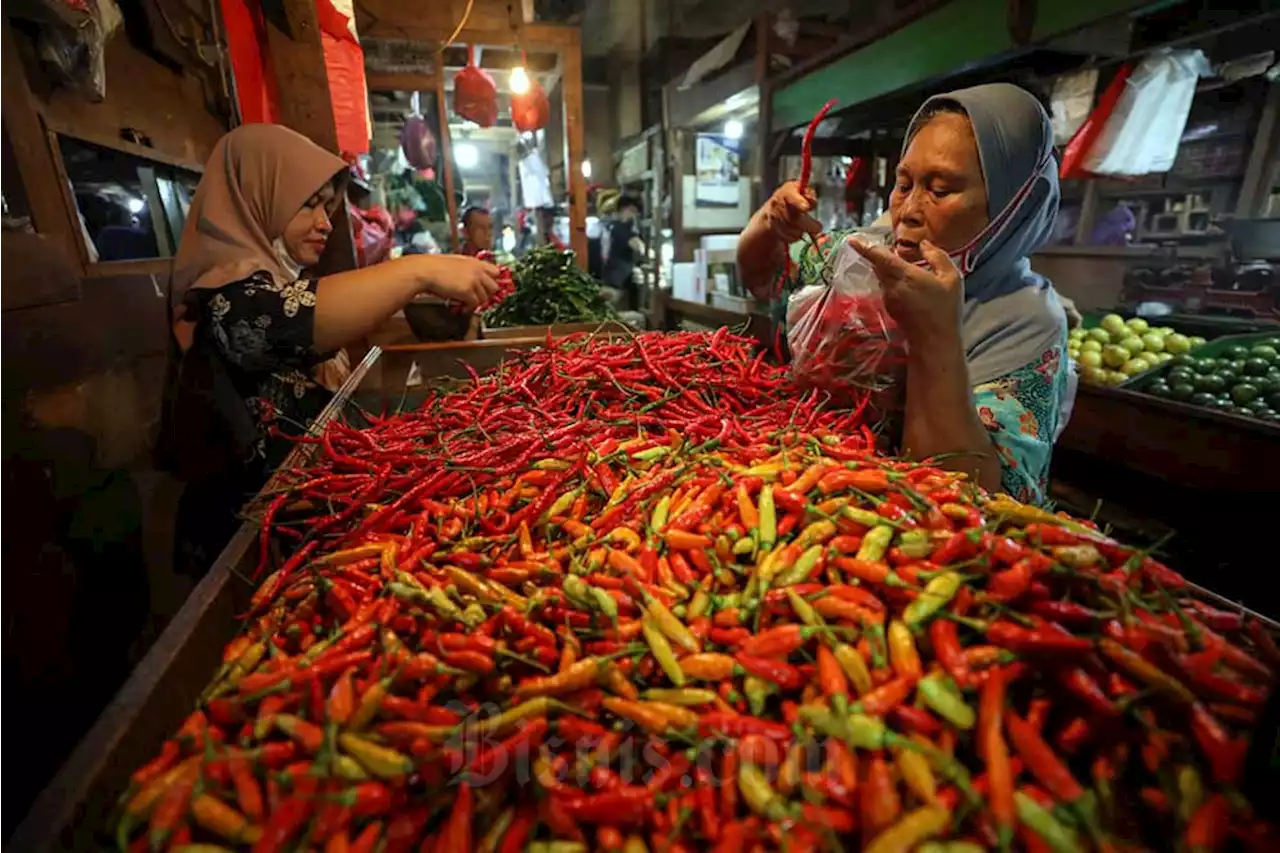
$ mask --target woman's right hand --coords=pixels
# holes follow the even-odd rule
[[[756,214],[759,225],[784,244],[789,245],[801,239],[806,234],[817,236],[822,230],[820,223],[810,215],[818,200],[810,187],[802,193],[797,181],[788,181],[777,189]]]
[[[497,265],[467,255],[442,254],[419,256],[427,266],[425,277],[426,290],[437,297],[458,302],[468,310],[473,310],[487,301],[497,292],[499,269]]]

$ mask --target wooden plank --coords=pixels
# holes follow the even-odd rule
[[[85,264],[85,249],[75,208],[66,204],[65,195],[58,188],[61,181],[57,149],[51,149],[26,78],[16,41],[6,17],[3,23],[2,43],[3,93],[3,121],[25,190],[33,222],[37,231],[51,240],[63,250],[68,258],[74,258],[78,272],[82,272]]]
[[[89,128],[77,126],[57,118],[47,117],[45,123],[49,130],[59,135],[117,151],[150,161],[183,169],[199,174],[203,173],[205,165],[204,161],[196,161],[189,158],[173,155],[155,148],[129,142],[123,139],[100,133]]]
[[[574,252],[578,264],[583,270],[587,269],[588,253],[585,225],[587,205],[586,194],[586,181],[582,174],[581,165],[585,156],[582,75],[582,57],[578,31],[574,29],[572,43],[564,46],[561,54],[563,71],[562,88],[564,95],[564,128],[566,148],[565,158],[566,180],[569,200],[570,246]]]
[[[1138,471],[1181,486],[1244,493],[1273,493],[1280,474],[1280,456],[1273,451],[1280,434],[1280,426],[1157,398],[1124,389],[1081,385],[1069,424],[1058,442],[1062,447],[1086,453],[1112,464]]]
[[[190,712],[220,662],[223,645],[235,635],[240,623],[236,616],[246,608],[255,584],[249,581],[257,567],[257,523],[248,520],[238,530],[195,590],[47,787],[42,791],[5,846],[9,852],[106,849],[101,835],[116,807],[117,798],[128,788],[130,774],[158,752],[162,743]],[[381,352],[375,349],[360,363],[316,420],[309,433],[317,436],[328,422],[340,416],[352,394],[361,386]],[[286,472],[308,463],[317,445],[300,442],[277,471]],[[261,493],[273,492],[282,485],[274,476]],[[257,498],[244,508],[251,512],[263,502]]]
[[[437,75],[435,90],[441,150],[441,157],[444,179],[449,230],[450,250],[455,253],[459,250],[458,216],[453,155],[444,82],[444,75]]]
[[[496,47],[518,46],[530,51],[544,51],[553,52],[580,42],[579,27],[542,23],[511,27],[508,23],[496,24],[481,21],[473,14],[466,26],[454,36],[455,21],[448,25],[426,23],[422,24],[382,17],[361,28],[361,36],[407,39],[443,45],[452,35],[454,44],[472,44]]]
[[[384,72],[367,72],[366,77],[367,87],[370,92],[379,91],[437,91],[442,75],[431,74]]]
[[[84,274],[86,278],[111,278],[129,275],[150,275],[167,277],[172,273],[173,258],[153,258],[151,259],[128,260],[100,262],[88,265]]]

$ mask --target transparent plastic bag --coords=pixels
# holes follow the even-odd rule
[[[882,412],[896,408],[905,368],[906,339],[885,308],[883,294],[873,268],[844,240],[825,264],[826,283],[807,286],[789,297],[787,309],[788,338],[795,378],[799,384],[828,392],[841,405],[858,405],[865,401]]]

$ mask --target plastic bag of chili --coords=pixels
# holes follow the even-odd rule
[[[885,308],[883,294],[872,267],[844,240],[829,252],[822,264],[823,282],[799,289],[788,299],[787,316],[788,338],[796,380],[800,385],[825,390],[840,402],[854,402],[869,397],[875,409],[894,410],[905,369],[906,339]],[[872,240],[873,236],[858,235],[850,239]]]

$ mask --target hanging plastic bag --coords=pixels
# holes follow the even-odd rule
[[[37,52],[42,63],[55,80],[77,91],[91,102],[101,102],[105,97],[105,44],[115,34],[123,20],[115,0],[30,0],[6,7],[6,14],[37,22],[40,26],[37,38]]]
[[[410,165],[419,170],[433,168],[436,164],[438,148],[436,137],[426,120],[422,116],[414,115],[405,120],[400,132],[400,143],[406,159]]]
[[[1168,171],[1174,162],[1199,78],[1210,73],[1211,69],[1203,53],[1197,49],[1157,53],[1144,59],[1128,79],[1114,110],[1084,160],[1083,167],[1094,174],[1133,177]]]
[[[824,266],[830,271],[829,283],[806,286],[789,297],[787,309],[788,338],[795,378],[802,386],[825,390],[840,404],[855,405],[865,401],[882,412],[897,408],[897,394],[905,369],[906,339],[885,308],[883,294],[873,268],[844,240]]]
[[[350,0],[318,0],[316,6],[339,151],[344,158],[350,159],[359,154],[368,152],[372,129],[369,112],[363,50],[356,34],[354,14]]]
[[[1108,120],[1115,110],[1128,80],[1134,69],[1134,65],[1126,64],[1120,68],[1104,92],[1096,106],[1082,125],[1078,128],[1065,148],[1060,167],[1060,178],[1064,180],[1069,179],[1093,177],[1083,165]]]
[[[466,66],[456,74],[454,85],[453,111],[459,116],[471,121],[484,128],[493,126],[497,122],[498,104],[496,84],[490,75],[475,64],[475,53],[474,46],[468,46],[468,61]]]
[[[511,94],[511,111],[512,121],[516,129],[521,132],[531,132],[544,128],[549,120],[549,98],[536,80],[530,80],[530,88],[523,94]]]

